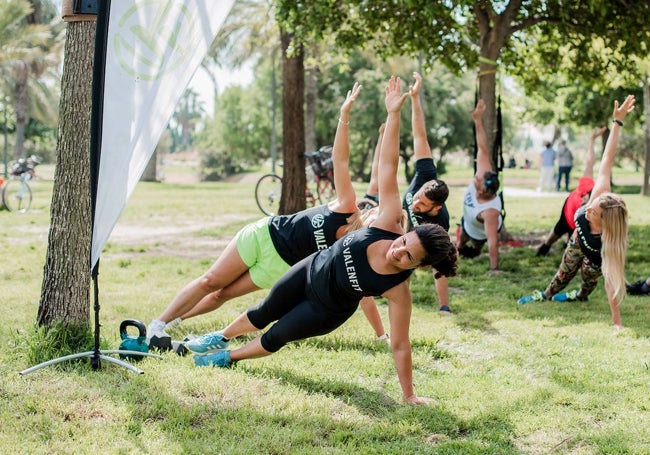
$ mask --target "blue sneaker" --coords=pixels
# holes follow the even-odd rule
[[[232,365],[232,363],[230,355],[230,351],[226,350],[222,350],[211,354],[201,355],[194,355],[193,357],[195,365],[201,367],[208,366],[226,368]]]
[[[185,343],[185,347],[194,353],[201,355],[208,354],[222,350],[227,349],[229,345],[229,341],[225,341],[223,335],[219,332],[211,332],[189,341]]]
[[[532,302],[537,302],[546,300],[543,291],[536,290],[532,295],[521,297],[517,302],[518,304],[523,305]]]
[[[562,302],[586,301],[588,301],[590,297],[582,298],[578,297],[578,290],[575,290],[567,292],[559,293],[553,296],[552,299],[553,301]]]

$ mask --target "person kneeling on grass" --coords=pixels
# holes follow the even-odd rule
[[[339,327],[353,315],[362,297],[381,295],[388,299],[392,351],[399,381],[405,402],[413,404],[431,403],[432,399],[415,396],[412,374],[412,357],[409,329],[412,306],[412,298],[409,287],[409,278],[415,268],[431,264],[437,271],[437,275],[454,276],[457,266],[457,252],[447,232],[440,225],[424,224],[407,233],[402,226],[402,212],[397,175],[399,156],[400,111],[407,94],[400,93],[400,79],[391,77],[386,88],[385,103],[388,114],[380,152],[378,173],[379,195],[379,209],[377,217],[370,226],[351,233],[335,242],[329,249],[319,251],[296,264],[276,283],[262,303],[243,313],[222,331],[208,334],[186,343],[188,350],[204,354],[193,356],[196,366],[229,367],[233,362],[272,355],[290,342],[327,334]],[[226,349],[231,338],[263,329],[273,323],[267,331],[242,347],[230,351]]]
[[[630,94],[619,108],[619,101],[615,101],[613,125],[602,156],[600,168],[589,201],[575,213],[576,228],[565,250],[559,269],[546,289],[518,299],[519,304],[551,299],[555,301],[587,301],[588,297],[595,288],[599,277],[603,275],[613,323],[618,328],[622,327],[619,305],[625,295],[626,287],[624,272],[627,246],[628,216],[626,205],[620,196],[611,193],[611,172],[620,132],[625,116],[634,109],[635,97]],[[581,268],[583,282],[578,290],[560,293],[569,283]]]

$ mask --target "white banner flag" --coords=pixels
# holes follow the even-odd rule
[[[95,265],[127,201],[140,178],[175,107],[222,25],[235,0],[113,0],[110,5],[104,88],[101,148],[91,254],[91,270]]]

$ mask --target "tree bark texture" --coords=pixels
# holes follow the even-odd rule
[[[56,323],[80,325],[89,324],[90,306],[90,257],[91,235],[90,172],[89,152],[90,148],[90,125],[92,74],[96,23],[92,22],[68,22],[64,58],[64,65],[61,86],[60,121],[56,152],[57,157],[51,211],[51,222],[43,281],[37,317],[37,325],[49,327]]]
[[[158,152],[156,148],[152,154],[147,164],[139,181],[152,182],[157,182],[157,164]]]
[[[305,151],[314,151],[317,149],[316,136],[316,104],[318,97],[318,90],[317,86],[318,78],[318,67],[313,66],[307,70],[307,74],[305,96]]]
[[[283,60],[283,156],[284,166],[282,184],[282,193],[279,210],[280,214],[293,213],[305,209],[306,205],[305,194],[306,179],[305,174],[304,106],[304,66],[302,48],[294,49],[294,54],[290,56],[287,53],[293,36],[282,31],[281,37]]]

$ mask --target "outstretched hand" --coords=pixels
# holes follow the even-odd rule
[[[391,77],[386,87],[385,103],[386,109],[388,113],[395,112],[399,112],[404,102],[408,95],[408,93],[401,93],[401,81],[399,77],[391,76]]]
[[[347,92],[346,100],[345,100],[340,109],[340,114],[348,114],[350,111],[362,87],[358,82],[355,82],[353,88]]]
[[[471,113],[472,117],[475,122],[477,121],[481,121],[482,119],[483,113],[485,112],[486,108],[485,102],[481,99],[479,99],[475,108]]]
[[[409,95],[413,98],[417,98],[421,89],[422,85],[422,78],[420,74],[416,72],[413,72],[413,77],[415,78],[415,82],[414,84],[409,86]]]
[[[629,113],[634,109],[635,99],[634,95],[628,95],[620,107],[618,100],[615,100],[614,105],[614,110],[613,115],[614,119],[621,121],[625,118],[625,116]]]

